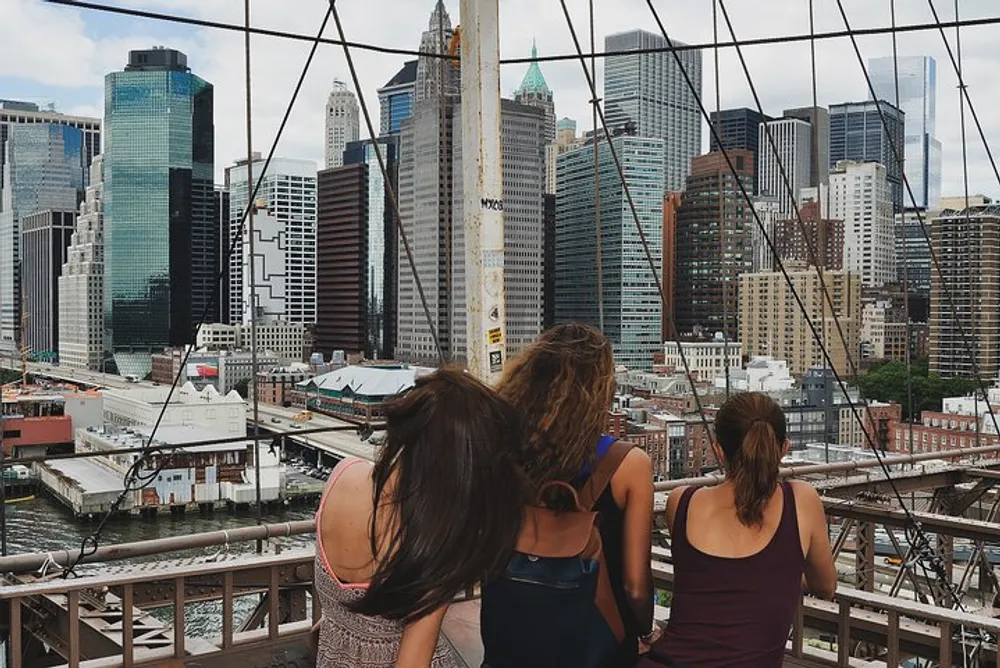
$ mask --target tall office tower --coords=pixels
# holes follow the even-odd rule
[[[197,240],[211,238],[214,232],[214,88],[190,72],[185,54],[169,49],[131,51],[125,71],[108,74],[105,80],[104,228],[105,248],[105,344],[120,374],[144,377],[151,372],[151,354],[167,346],[193,344],[195,326],[215,286],[218,261],[196,246]],[[206,263],[195,267],[195,257]]]
[[[752,242],[753,210],[747,206],[739,188],[741,181],[748,190],[754,177],[753,153],[749,150],[734,149],[727,152],[738,173],[733,174],[721,151],[694,158],[676,220],[675,309],[676,326],[681,333],[712,334],[722,331],[731,341],[738,337],[738,278],[742,274],[753,270]]]
[[[943,376],[971,378],[977,374],[982,379],[995,378],[1000,367],[1000,211],[993,205],[971,206],[966,210],[947,210],[932,222],[932,245],[940,263],[941,273],[933,272],[931,278],[930,321],[930,372]]]
[[[446,59],[422,56],[418,59],[413,101],[414,105],[427,99],[439,99],[443,96],[458,96],[460,92],[460,70],[448,63]],[[422,35],[419,49],[421,53],[446,54],[454,34],[451,20],[442,0],[437,0],[435,8],[430,17],[428,28]]]
[[[783,118],[796,118],[810,123],[812,161],[810,167],[809,187],[815,187],[829,184],[830,152],[830,113],[825,107],[803,107],[784,110]]]
[[[348,143],[343,167],[318,173],[317,264],[317,321],[315,335],[315,349],[329,356],[336,350],[363,354],[366,359],[392,359],[394,352],[396,305],[395,299],[397,250],[395,242],[397,234],[387,185],[379,165],[374,145],[369,141]],[[397,188],[397,137],[390,136],[378,139],[393,188]]]
[[[28,102],[0,99],[0,183],[2,183],[5,158],[3,147],[8,137],[12,126],[38,124],[64,125],[79,129],[83,136],[84,170],[88,168],[95,156],[101,154],[101,127],[102,123],[100,119],[65,115],[52,110],[41,110],[37,104]]]
[[[813,367],[826,365],[824,356],[782,273],[775,271],[744,274],[740,280],[740,302],[741,344],[744,354],[752,357],[764,355],[787,361],[792,374],[801,375]],[[849,354],[853,360],[857,356],[861,313],[861,285],[857,276],[845,270],[824,272],[824,281],[835,308],[835,316],[826,304],[816,268],[790,261],[785,267],[795,291],[805,304],[809,319],[822,334],[836,371],[843,376],[850,373]],[[847,341],[846,347],[837,330],[838,320]]]
[[[460,104],[454,96],[445,99],[446,126],[442,135],[440,126],[441,100],[418,101],[412,118],[403,123],[401,135],[399,189],[402,224],[410,243],[430,313],[445,359],[461,362],[466,354],[464,229],[462,225],[461,150]],[[501,110],[502,154],[503,165],[506,321],[507,349],[512,356],[532,341],[542,329],[543,315],[544,213],[543,209],[544,157],[543,145],[544,117],[540,110],[503,99]],[[398,257],[398,313],[396,355],[399,359],[419,363],[437,363],[438,355],[405,251],[400,245]]]
[[[218,262],[219,274],[222,278],[218,285],[215,306],[218,312],[218,322],[222,324],[228,324],[230,313],[230,276],[231,272],[230,237],[230,196],[224,185],[217,184],[214,189],[213,196],[213,212],[217,233],[217,246],[219,254]]]
[[[354,93],[348,89],[345,83],[339,80],[334,80],[332,90],[328,98],[325,120],[325,164],[327,169],[343,165],[343,152],[347,142],[358,141],[360,129],[359,118],[360,113],[357,99]]]
[[[829,215],[832,219],[844,221],[844,268],[860,276],[864,287],[879,287],[896,280],[894,222],[891,195],[885,167],[878,163],[872,162],[863,163],[850,161],[841,161],[830,171],[830,192]]]
[[[24,330],[25,342],[32,353],[44,359],[55,359],[58,354],[59,289],[58,280],[67,257],[67,252],[75,226],[76,212],[45,210],[24,216],[21,221],[21,240],[23,295],[22,309],[26,319]]]
[[[413,107],[418,60],[406,61],[400,70],[382,87],[377,90],[380,104],[380,136],[384,136],[399,133],[402,121],[411,116]]]
[[[315,162],[307,160],[274,158],[264,173],[257,197],[257,210],[254,216],[254,256],[256,286],[250,282],[250,248],[249,223],[240,228],[249,198],[246,159],[226,169],[226,183],[230,196],[230,234],[234,247],[230,269],[230,320],[231,324],[279,320],[290,324],[310,325],[316,322],[316,289],[317,191]],[[255,184],[260,178],[265,162],[256,154],[252,166],[252,180]]]
[[[710,118],[712,123],[721,139],[721,149],[729,150],[734,149],[741,149],[750,151],[753,156],[754,166],[758,164],[759,158],[760,124],[774,119],[748,108],[724,109],[720,112],[711,112]],[[720,144],[716,139],[715,134],[710,132],[710,152],[720,151]],[[753,195],[757,193],[758,184],[756,178],[748,185]]]
[[[664,341],[674,339],[676,335],[671,325],[675,319],[676,273],[676,251],[677,217],[682,201],[682,193],[672,192],[665,194],[663,206],[663,223],[662,266],[661,282],[663,289],[662,337]]]
[[[890,101],[905,113],[905,150],[901,149],[905,158],[905,175],[916,200],[917,209],[936,209],[941,195],[942,158],[942,144],[936,138],[936,63],[934,58],[926,56],[909,56],[896,59],[889,57],[869,59],[869,71],[877,99]],[[913,208],[913,203],[904,189],[904,208]],[[899,95],[897,100],[896,76],[897,70]]]
[[[545,190],[546,194],[555,194],[556,190],[557,164],[557,157],[567,151],[581,146],[584,140],[576,134],[577,125],[575,119],[563,118],[556,123],[556,136],[555,141],[546,145],[545,150],[546,172],[546,183]]]
[[[593,147],[586,146],[568,152],[559,158],[556,235],[556,320],[560,323],[577,321],[599,327],[599,298],[603,304],[604,317],[603,330],[614,346],[616,363],[635,369],[652,369],[653,354],[662,351],[662,301],[625,196],[607,141],[599,145],[598,171],[601,190],[601,234],[603,241],[601,267],[595,261],[596,243]],[[634,201],[658,273],[662,268],[665,141],[656,138],[621,135],[610,139],[619,156],[630,156],[623,163],[625,180]],[[602,295],[597,292],[597,271],[602,275]]]
[[[543,140],[546,145],[556,142],[557,129],[553,93],[548,86],[546,81],[537,62],[532,62],[514,96],[514,101],[527,106],[539,108],[543,111],[545,119],[544,135]],[[537,58],[537,47],[533,42],[531,54],[532,59]]]
[[[875,162],[884,166],[891,191],[891,199],[894,213],[902,212],[904,205],[903,170],[894,155],[892,146],[904,146],[904,129],[905,121],[903,112],[886,101],[837,104],[830,107],[830,166],[835,167],[840,161],[849,160],[859,162]],[[883,123],[883,116],[889,129]]]
[[[775,266],[774,255],[767,241],[774,242],[774,231],[779,215],[779,201],[772,197],[759,197],[754,200],[753,206],[756,216],[751,227],[752,267],[752,272],[773,271]]]
[[[21,247],[23,220],[29,215],[43,211],[74,212],[79,202],[84,186],[84,148],[82,131],[70,126],[40,123],[15,125],[9,128],[5,148],[5,164],[0,191],[0,304],[0,350],[7,355],[16,353],[22,342],[22,299],[25,287],[21,277],[34,275],[34,270],[26,271],[25,255]]]
[[[91,164],[89,182],[84,201],[80,204],[79,213],[67,253],[67,258],[58,281],[58,332],[58,348],[60,365],[79,369],[104,370],[105,351],[104,344],[104,205],[103,158],[97,155]]]
[[[843,267],[844,255],[844,221],[823,218],[820,211],[820,202],[813,200],[802,202],[799,218],[780,220],[776,222],[772,238],[777,250],[778,257],[784,262],[791,261],[822,266],[828,270],[838,270]]]
[[[758,194],[762,197],[775,198],[778,202],[778,215],[782,218],[793,217],[801,190],[810,184],[812,159],[812,132],[810,124],[798,118],[782,118],[760,124],[759,132],[759,162],[757,166]],[[769,131],[774,143],[773,147],[766,134],[765,126]],[[785,176],[792,187],[790,192],[787,186]]]
[[[604,98],[607,122],[613,130],[625,126],[634,126],[637,137],[663,138],[665,145],[665,191],[682,191],[690,169],[690,160],[701,153],[702,119],[698,102],[702,86],[702,56],[700,50],[679,51],[684,69],[697,88],[697,95],[690,91],[672,53],[665,51],[609,56],[605,64]],[[667,48],[667,42],[662,36],[639,30],[606,36],[604,49],[610,52]],[[675,47],[682,44],[673,39]]]
[[[910,294],[929,298],[931,293],[932,257],[930,246],[927,242],[924,229],[930,234],[932,229],[932,221],[941,215],[941,211],[929,210],[909,209],[895,215],[895,257],[898,283],[906,285]]]

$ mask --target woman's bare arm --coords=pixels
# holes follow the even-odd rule
[[[396,668],[429,668],[439,636],[444,617],[448,606],[443,606],[432,613],[407,625],[404,629],[396,662]]]
[[[792,483],[795,491],[796,509],[808,534],[808,544],[805,556],[805,581],[808,593],[825,598],[832,598],[835,592],[837,583],[837,574],[827,530],[825,513],[822,501],[813,487],[804,483]]]
[[[651,547],[654,495],[651,463],[647,453],[635,448],[629,452],[613,479],[613,485],[620,480],[626,489],[624,510],[623,545],[624,588],[631,608],[641,628],[648,632],[652,627],[654,605],[651,560]]]

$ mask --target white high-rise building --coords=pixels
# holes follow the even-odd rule
[[[103,338],[104,329],[103,312],[104,278],[103,195],[103,160],[97,155],[90,166],[90,185],[86,190],[85,200],[81,203],[75,230],[67,254],[67,261],[58,280],[59,290],[58,352],[60,365],[80,369],[103,370],[104,351]]]
[[[775,227],[778,216],[779,203],[777,199],[772,197],[754,198],[754,209],[760,221],[761,225],[758,225],[756,220],[752,221],[751,229],[752,249],[752,265],[754,273],[774,271],[774,255],[767,243],[766,239],[771,239],[773,244]],[[764,230],[760,230],[762,225]]]
[[[863,287],[879,287],[896,280],[894,219],[892,196],[885,167],[878,163],[868,162],[840,161],[830,172],[830,218],[844,221],[844,269],[861,277]]]
[[[359,106],[355,95],[341,80],[334,80],[333,88],[329,96],[326,109],[325,164],[327,169],[343,166],[343,154],[346,144],[358,140],[360,131],[359,114]]]
[[[230,267],[230,323],[250,323],[255,313],[258,320],[280,320],[294,324],[311,324],[316,322],[316,245],[317,241],[316,166],[313,161],[277,158],[271,161],[257,196],[258,210],[254,217],[256,289],[251,289],[250,270],[249,227],[245,225],[241,236],[234,241],[233,261]],[[248,194],[246,160],[226,169],[226,181],[230,196],[230,238],[236,237],[247,204]],[[257,180],[264,163],[257,154],[253,164],[253,181]],[[256,293],[256,309],[251,308],[251,293]]]
[[[759,127],[759,162],[757,166],[758,184],[758,194],[762,197],[768,197],[776,199],[778,203],[778,216],[782,219],[795,217],[795,204],[802,189],[810,185],[812,166],[812,129],[810,123],[797,118],[782,118],[761,123]],[[792,187],[788,189],[782,173],[782,166]],[[767,134],[769,130],[777,151],[773,149]]]
[[[604,96],[607,122],[612,130],[633,126],[638,137],[663,139],[665,143],[665,192],[683,192],[691,167],[691,159],[702,153],[701,135],[703,122],[698,103],[702,87],[702,54],[697,49],[678,52],[683,68],[697,90],[697,95],[690,90],[673,54],[667,51],[649,52],[654,49],[664,49],[669,45],[662,35],[639,29],[605,37],[605,48],[607,52],[644,51],[633,55],[608,56],[605,63]],[[674,46],[683,46],[681,42],[672,39]]]

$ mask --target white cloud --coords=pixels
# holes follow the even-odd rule
[[[128,49],[160,42],[141,36],[150,24],[136,20],[136,38],[98,39],[88,33],[78,12],[42,4],[41,0],[6,0],[0,27],[0,74],[16,74],[52,85],[75,86],[88,79],[97,87],[104,72],[122,67]],[[186,39],[167,44],[187,52],[193,71],[216,85],[217,164],[219,171],[245,152],[242,34],[191,28]],[[310,45],[267,37],[253,37],[254,146],[263,153],[269,147]],[[375,0],[352,2],[338,1],[349,40],[416,49],[435,0]],[[750,71],[767,113],[811,103],[811,80],[808,42],[745,48]],[[340,47],[321,45],[279,149],[280,154],[322,161],[323,110],[332,79],[349,77]],[[559,1],[501,0],[501,47],[505,57],[526,56],[535,37],[542,55],[574,52]],[[962,182],[956,78],[938,32],[930,31],[899,35],[900,54],[930,54],[938,60],[938,133],[945,149],[945,192],[957,192]],[[993,46],[999,26],[964,29],[962,35],[966,80],[988,138],[1000,136],[1000,105],[996,104],[1000,57]],[[808,4],[800,0],[769,0],[763,12],[760,4],[731,0],[725,2],[739,39],[808,32]],[[822,41],[818,47],[818,96],[821,105],[867,98],[864,77],[848,39]],[[253,25],[315,35],[328,0],[253,0]],[[584,128],[590,124],[589,96],[578,61],[542,64],[542,69],[556,95],[557,114],[576,118]],[[712,43],[712,0],[681,3],[654,0],[672,37],[688,43]],[[605,34],[637,27],[657,31],[644,0],[596,0],[598,49]],[[193,0],[121,0],[121,4],[242,24],[242,3]],[[406,58],[357,51],[355,55],[364,95],[377,119],[377,88],[390,78]],[[720,56],[721,106],[753,106],[747,83],[731,48]],[[843,0],[846,11],[855,29],[889,25],[889,1]],[[1000,188],[970,123],[969,160],[973,190],[1000,195]],[[835,0],[815,0],[816,27],[821,33],[845,28]],[[897,3],[901,24],[933,21],[926,3]],[[586,0],[567,0],[585,49],[590,44]],[[859,37],[863,57],[891,55],[890,36]],[[716,105],[712,52],[705,51],[703,94],[710,110]],[[963,0],[964,17],[986,17],[996,15],[995,0]],[[502,91],[509,95],[518,84],[526,66],[514,65],[502,69]],[[936,0],[943,21],[952,18],[952,4]],[[457,24],[459,0],[450,0],[445,3]],[[729,34],[720,16],[720,39],[727,42]],[[336,36],[331,20],[325,36]]]

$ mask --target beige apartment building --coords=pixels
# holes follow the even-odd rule
[[[741,341],[743,352],[750,357],[764,355],[787,361],[792,374],[801,375],[811,367],[822,366],[824,361],[821,349],[784,276],[778,271],[742,275],[740,289]],[[822,333],[835,370],[843,376],[850,376],[849,356],[856,364],[858,360],[861,308],[861,281],[858,275],[842,270],[824,272],[824,279],[847,343],[846,347],[838,332],[834,316],[829,305],[824,303],[820,280],[815,268],[801,263],[789,262],[784,264],[796,292],[802,301],[809,318]]]

